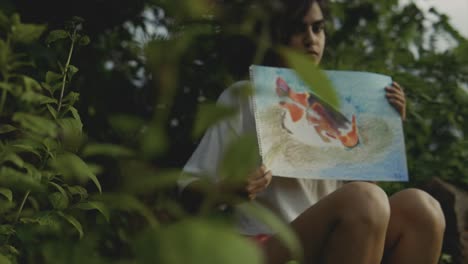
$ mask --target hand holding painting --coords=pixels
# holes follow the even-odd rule
[[[262,191],[266,189],[270,183],[272,179],[272,175],[271,171],[267,169],[266,165],[262,165],[250,174],[247,179],[247,184],[245,188],[246,192],[247,190],[248,198],[251,200],[255,199],[257,194]]]
[[[393,82],[392,85],[385,88],[386,93],[386,97],[389,102],[399,113],[403,121],[406,119],[406,100],[404,90],[397,82]]]

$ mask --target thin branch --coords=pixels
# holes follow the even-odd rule
[[[61,108],[62,104],[63,97],[66,83],[66,78],[68,74],[69,67],[73,51],[75,42],[77,28],[75,28],[72,37],[72,41],[68,56],[67,61],[65,65],[63,77],[62,82],[61,94],[60,95],[59,102],[57,110],[57,113],[59,113]]]

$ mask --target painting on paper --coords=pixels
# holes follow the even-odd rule
[[[335,88],[340,102],[339,107],[333,107],[314,93],[314,87],[308,87],[291,69],[260,66],[251,66],[251,79],[255,92],[253,99],[256,126],[263,163],[277,176],[300,178],[381,181],[407,181],[408,179],[402,122],[398,113],[387,101],[384,88],[393,82],[389,76],[364,72],[336,71],[324,71]]]

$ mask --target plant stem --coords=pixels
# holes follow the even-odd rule
[[[21,203],[20,208],[19,208],[14,221],[13,224],[14,227],[17,223],[19,219],[21,213],[23,209],[27,199],[29,197],[30,191],[29,189],[24,196],[24,197]],[[9,239],[11,235],[12,234],[9,234],[6,239],[5,242],[5,244],[8,243]]]
[[[6,100],[7,94],[7,90],[5,89],[3,89],[2,94],[0,101],[0,116],[3,113],[4,107]],[[9,74],[5,72],[2,72],[2,75],[5,83],[8,83],[9,79]]]
[[[5,104],[7,92],[5,88],[2,92],[2,94],[0,104],[0,116],[3,112],[3,109]]]
[[[0,115],[3,113],[4,107],[6,100],[7,94],[7,90],[5,89],[3,89],[2,94],[0,101]],[[7,69],[4,71],[2,71],[2,75],[5,83],[8,83],[9,77],[9,72]],[[10,42],[10,38],[8,35],[6,41],[7,47],[11,52]]]
[[[26,201],[30,193],[30,190],[28,190],[25,195],[23,199],[19,209],[15,218],[15,220],[14,224],[16,224],[22,211]]]
[[[62,104],[62,103],[64,92],[66,81],[66,80],[68,73],[70,63],[74,47],[75,42],[76,34],[77,29],[75,28],[71,39],[72,41],[68,56],[67,61],[65,65],[63,78],[62,81],[62,86],[59,101],[57,112],[59,114]]]

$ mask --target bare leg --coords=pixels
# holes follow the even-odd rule
[[[371,183],[359,182],[353,182],[346,185],[329,195],[307,210],[291,223],[292,227],[297,234],[303,246],[306,263],[319,263],[322,259],[330,263],[345,263],[374,264],[380,262],[383,254],[385,235],[390,215],[390,209],[387,196],[379,187]],[[289,253],[276,238],[272,238],[265,245],[266,256],[269,264],[284,263],[289,259]]]
[[[418,189],[407,189],[397,193],[390,198],[391,216],[387,235],[385,259],[384,263],[413,264],[433,264],[437,263],[441,252],[442,243],[445,226],[445,218],[438,202],[428,194]]]

